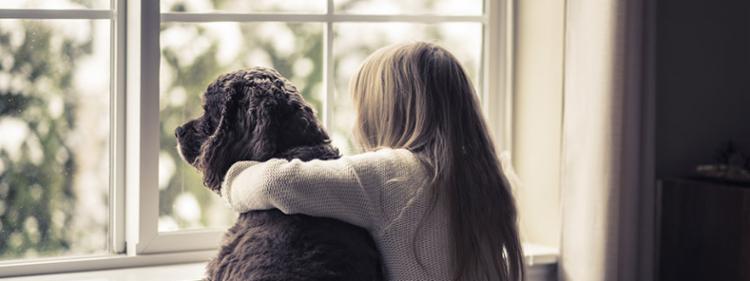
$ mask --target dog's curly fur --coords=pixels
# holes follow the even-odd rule
[[[273,69],[256,67],[222,75],[208,87],[203,96],[203,115],[175,129],[180,153],[185,160],[203,173],[204,185],[219,194],[224,175],[234,162],[246,160],[264,161],[273,158],[300,159],[304,161],[315,159],[332,159],[340,157],[338,150],[330,144],[329,137],[319,124],[311,107],[306,103],[293,85]],[[299,215],[286,215],[277,210],[247,212],[240,215],[235,225],[229,229],[217,257],[207,265],[207,280],[227,280],[268,281],[275,280],[382,280],[380,256],[370,235],[366,230],[337,220]]]

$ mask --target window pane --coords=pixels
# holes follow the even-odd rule
[[[351,138],[355,117],[354,107],[348,89],[349,80],[354,74],[366,57],[377,49],[394,43],[409,42],[420,40],[436,43],[446,48],[458,58],[469,75],[476,90],[480,92],[479,76],[481,64],[482,40],[482,24],[476,23],[415,24],[411,23],[336,23],[334,27],[335,36],[333,47],[335,87],[335,97],[333,101],[333,115],[331,132],[333,141],[345,154],[357,152],[357,146],[353,143]]]
[[[240,13],[255,13],[272,12],[295,13],[325,13],[326,9],[326,0],[228,0],[161,0],[161,11],[168,12],[211,12],[218,11]]]
[[[77,255],[107,252],[108,227],[109,161],[110,26],[108,20],[0,20],[0,259]]]
[[[0,3],[0,9],[110,9],[110,0],[2,0]]]
[[[161,151],[159,157],[160,218],[159,231],[209,227],[225,227],[235,220],[232,213],[219,196],[203,186],[201,176],[196,170],[181,159],[176,149],[175,128],[190,119],[201,116],[200,97],[208,85],[223,73],[254,66],[273,67],[293,82],[318,112],[322,112],[322,37],[324,25],[319,23],[292,24],[271,22],[261,23],[244,23],[223,22],[219,23],[166,23],[162,25],[161,39],[160,106],[161,130]]]
[[[483,12],[483,0],[412,0],[408,1],[398,0],[334,0],[335,10],[339,12],[357,14],[386,14],[390,15],[405,14],[430,14],[453,15],[481,15]]]

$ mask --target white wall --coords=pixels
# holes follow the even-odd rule
[[[563,76],[564,0],[517,0],[515,58],[513,108],[513,144],[512,151],[513,163],[522,184],[516,191],[521,221],[522,236],[525,241],[559,248],[560,226],[559,181],[560,177],[560,141],[562,120]]]

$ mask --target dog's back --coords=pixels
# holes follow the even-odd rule
[[[333,219],[319,218],[302,215],[286,215],[277,210],[254,211],[241,214],[237,222],[228,232],[218,255],[208,266],[208,275],[211,280],[240,280],[255,281],[286,280],[291,281],[314,280],[381,280],[379,256],[373,241],[365,230]]]

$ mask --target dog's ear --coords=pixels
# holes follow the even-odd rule
[[[246,150],[249,154],[245,156],[242,160],[249,160],[264,161],[269,159],[275,155],[278,150],[280,125],[279,110],[282,105],[280,102],[284,95],[283,90],[277,87],[270,87],[266,89],[263,87],[258,88],[252,87],[249,102],[247,113],[245,117],[246,123],[245,128],[252,128],[252,133],[244,138],[248,146]],[[251,159],[246,158],[251,157]]]
[[[283,130],[278,133],[285,149],[288,149],[305,146],[314,146],[327,144],[331,143],[329,137],[318,121],[313,110],[303,99],[295,90],[289,93],[285,105],[287,114],[284,118]]]
[[[248,160],[265,161],[276,153],[276,134],[273,122],[274,118],[273,114],[277,106],[277,102],[274,94],[263,87],[257,87],[248,81],[236,81],[228,85],[225,89],[225,98],[217,126],[213,134],[201,145],[200,154],[197,159],[196,167],[202,171],[205,186],[216,192],[220,192],[221,184],[226,171],[237,161]]]

